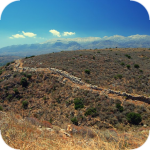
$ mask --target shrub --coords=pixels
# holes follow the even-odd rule
[[[17,76],[16,72],[13,76],[15,78]]]
[[[125,66],[129,69],[130,69],[130,65]]]
[[[132,112],[131,112],[127,114],[127,118],[128,122],[132,124],[137,125],[142,121],[142,118],[140,114]]]
[[[92,115],[92,117],[94,117],[98,115],[97,110],[96,112],[96,108],[88,108],[85,113],[85,116]]]
[[[17,88],[14,89],[15,94],[19,94],[19,92]]]
[[[10,64],[10,62],[5,65],[7,66],[11,65]]]
[[[130,59],[131,59],[131,56],[127,54],[125,54],[126,57]]]
[[[75,109],[84,108],[83,102],[82,99],[78,98],[76,98],[74,99]]]
[[[0,111],[3,111],[3,107],[1,105],[0,107]]]
[[[22,104],[23,108],[26,109],[28,108],[28,101],[23,101]]]
[[[2,74],[2,70],[0,70],[0,76]]]
[[[135,68],[139,68],[139,65],[137,64],[134,65]]]
[[[120,64],[123,66],[126,64],[123,62]]]
[[[121,106],[119,102],[118,104],[117,102],[116,107],[120,112],[123,112],[123,106]]]
[[[116,74],[118,75],[114,76],[115,79],[119,79],[117,78],[121,79],[122,77],[122,75],[120,74]]]
[[[13,97],[12,95],[8,95],[7,98],[10,102]]]
[[[71,119],[72,123],[76,125],[78,125],[78,121],[76,117],[72,118]]]
[[[143,73],[143,70],[139,70],[140,73]]]
[[[31,79],[32,75],[30,73],[29,75],[28,73],[27,78]]]
[[[26,87],[28,84],[27,80],[24,76],[21,80],[21,85],[24,87]]]
[[[86,69],[85,72],[85,73],[90,74],[90,70]]]

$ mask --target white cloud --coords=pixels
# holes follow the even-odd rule
[[[76,33],[74,32],[65,32],[64,31],[63,36],[74,35]]]
[[[26,38],[24,36],[20,34],[15,34],[17,35],[12,35],[12,37],[10,37],[11,39],[16,38]]]
[[[30,37],[34,37],[35,38],[37,34],[35,34],[31,32],[26,32],[22,31],[22,32],[24,35],[25,36]]]
[[[49,30],[49,32],[50,32],[55,36],[61,37],[60,32],[57,32],[59,31],[52,29],[54,30]]]
[[[15,39],[13,37],[9,37],[11,39]]]

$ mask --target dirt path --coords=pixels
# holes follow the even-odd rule
[[[133,103],[137,105],[141,105],[142,103],[146,108],[149,104],[150,106],[150,97],[145,97],[141,95],[132,95],[124,92],[111,90],[112,89],[105,89],[94,85],[88,84],[82,81],[81,79],[71,75],[68,72],[64,71],[54,68],[35,68],[23,67],[23,63],[21,59],[17,60],[16,60],[14,64],[14,71],[18,71],[20,72],[27,71],[40,72],[49,73],[54,76],[61,78],[61,82],[66,83],[68,83],[71,87],[78,88],[91,91],[97,93],[99,93],[101,95],[105,95],[110,98],[117,99],[121,100],[122,102],[124,101],[128,101]]]

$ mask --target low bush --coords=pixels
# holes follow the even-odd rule
[[[85,116],[92,115],[92,117],[94,117],[98,115],[97,110],[96,112],[96,108],[88,108],[85,113]]]
[[[131,59],[131,56],[127,54],[125,54],[126,57],[130,59]]]
[[[123,106],[121,106],[119,102],[118,104],[117,102],[116,107],[120,112],[123,112]]]
[[[28,73],[27,78],[31,79],[32,75],[30,73],[29,75]]]
[[[5,65],[7,66],[11,65],[10,64],[10,62]]]
[[[23,101],[22,103],[22,107],[25,109],[29,108],[28,107],[28,103],[29,105],[28,101]]]
[[[124,66],[126,64],[123,62],[121,62],[121,65]]]
[[[3,107],[1,105],[0,107],[0,111],[3,111]]]
[[[140,65],[136,64],[135,63],[134,68],[139,68],[139,66]]]
[[[90,70],[86,69],[85,72],[86,74],[90,74]]]
[[[13,97],[12,95],[8,95],[7,98],[10,102],[11,101]]]
[[[17,88],[15,88],[14,91],[16,95],[20,93],[19,92]]]
[[[76,125],[78,125],[78,121],[76,117],[72,118],[71,119],[72,123]]]
[[[24,77],[22,78],[20,84],[21,82],[22,87],[26,87],[28,84],[27,79]]]
[[[84,108],[83,102],[82,99],[78,98],[76,98],[74,99],[75,109]]]
[[[130,65],[125,66],[129,69],[130,69]]]
[[[119,79],[117,78],[121,79],[122,77],[122,75],[120,74],[116,74],[118,75],[114,76],[115,79]]]
[[[137,125],[142,121],[142,118],[140,114],[132,112],[131,112],[126,115],[127,117],[128,122],[132,124]]]

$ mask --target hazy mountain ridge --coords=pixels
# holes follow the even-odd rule
[[[57,52],[65,50],[69,50],[88,49],[92,49],[99,48],[97,49],[106,48],[112,48],[116,47],[121,48],[137,48],[135,47],[149,48],[150,46],[150,36],[146,35],[134,35],[126,37],[118,35],[113,35],[115,36],[108,37],[106,36],[102,38],[98,37],[77,38],[71,39],[64,39],[60,38],[58,39],[54,39],[47,41],[43,43],[32,44],[16,45],[9,46],[1,48],[0,51],[1,55],[8,55],[24,56],[37,55],[49,53],[53,52]]]

